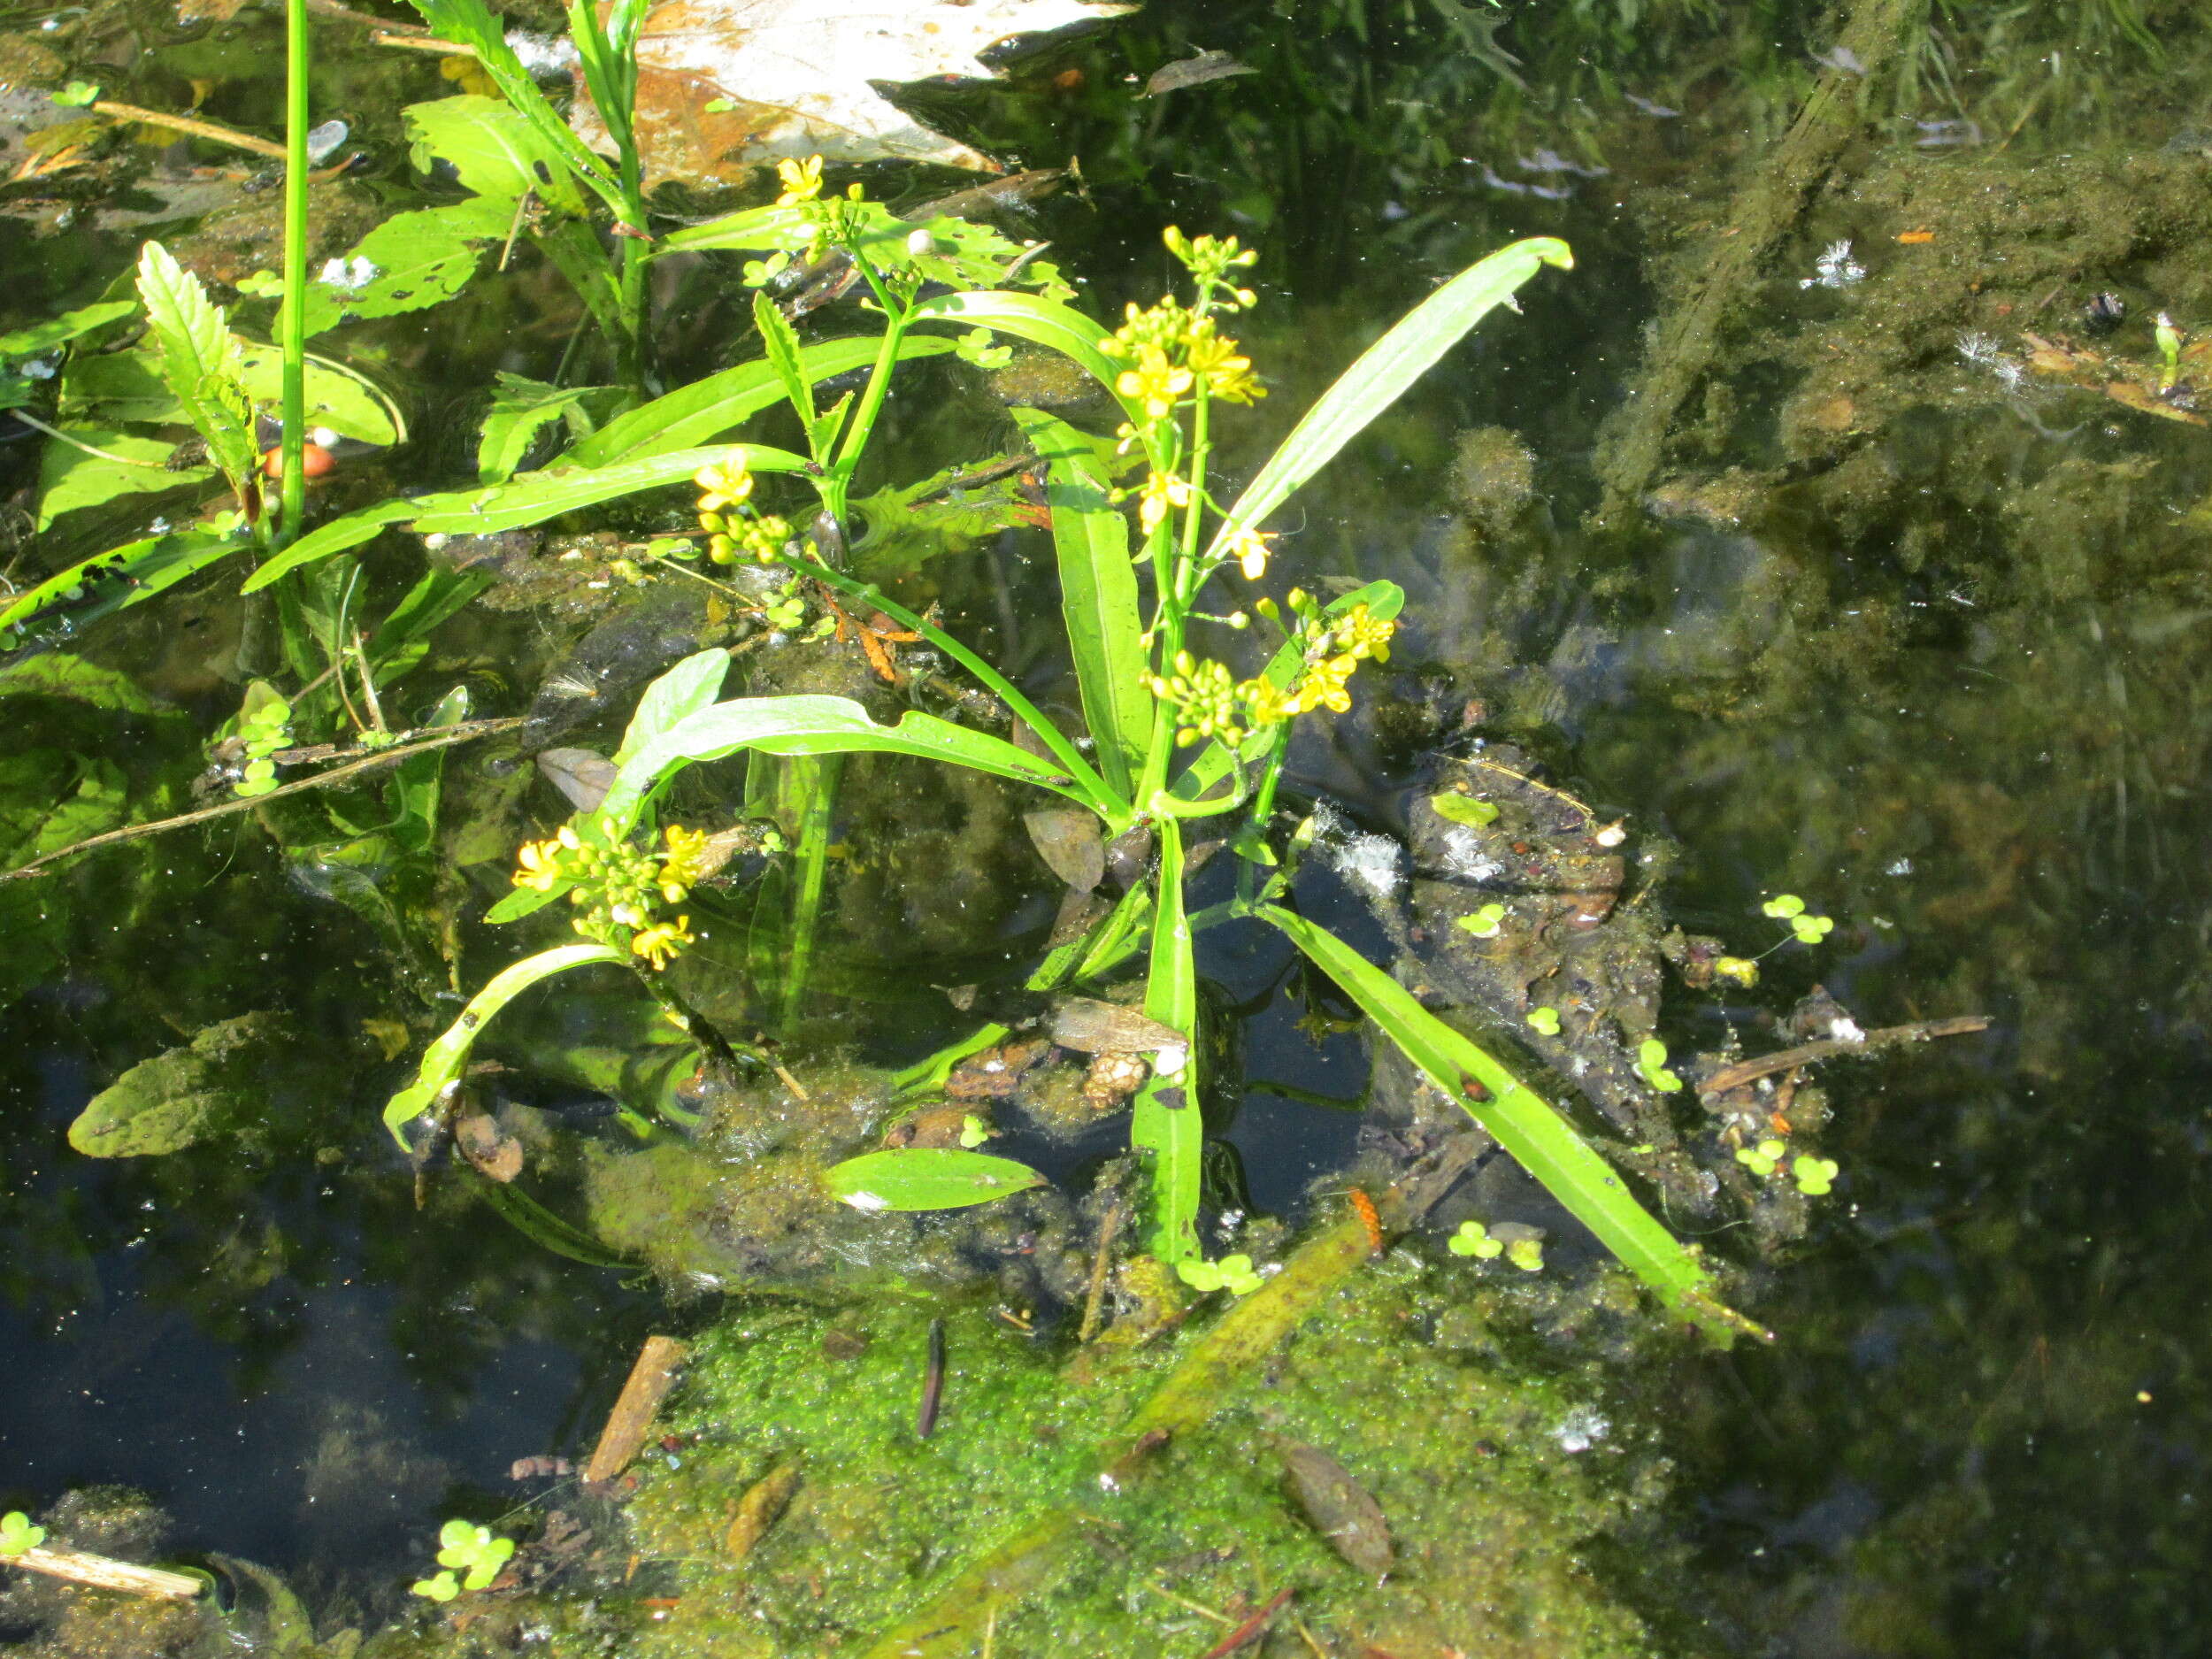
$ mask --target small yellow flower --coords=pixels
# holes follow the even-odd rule
[[[1140,522],[1148,535],[1164,521],[1171,509],[1187,505],[1192,498],[1188,481],[1177,475],[1155,472],[1150,473],[1141,493]]]
[[[733,449],[726,461],[704,465],[694,474],[694,481],[703,493],[697,507],[701,513],[718,513],[727,507],[745,502],[752,493],[755,482],[746,465],[745,450]]]
[[[1232,403],[1248,403],[1267,395],[1252,373],[1250,360],[1239,353],[1236,341],[1216,335],[1210,319],[1203,319],[1194,329],[1186,356],[1191,370],[1205,378],[1210,395]]]
[[[1354,607],[1334,627],[1332,640],[1338,649],[1355,660],[1370,657],[1379,663],[1386,663],[1389,657],[1389,642],[1394,634],[1396,623],[1373,617],[1365,603]]]
[[[1356,659],[1347,654],[1322,660],[1310,665],[1298,686],[1294,700],[1300,713],[1324,707],[1340,713],[1350,710],[1348,681],[1357,666]]]
[[[660,870],[661,891],[667,903],[680,902],[687,889],[706,874],[707,848],[710,838],[707,833],[670,824],[664,830],[667,850]]]
[[[515,886],[549,893],[565,877],[560,861],[561,847],[557,841],[525,843],[518,851],[518,866],[512,878]]]
[[[1244,577],[1248,580],[1257,581],[1265,574],[1271,551],[1268,543],[1273,537],[1243,526],[1232,534],[1225,542],[1224,556],[1236,558]]]
[[[648,961],[656,971],[663,970],[683,948],[695,941],[695,937],[688,930],[688,914],[679,916],[672,923],[664,922],[639,931],[633,939],[631,948],[634,954]]]
[[[818,154],[803,161],[788,158],[779,161],[777,170],[784,188],[776,204],[780,207],[790,207],[810,201],[818,196],[822,187],[823,157]]]
[[[1172,412],[1177,400],[1195,383],[1191,370],[1171,364],[1164,349],[1156,344],[1145,344],[1137,349],[1137,366],[1118,375],[1116,388],[1124,397],[1142,401],[1148,416],[1156,420],[1164,419]]]

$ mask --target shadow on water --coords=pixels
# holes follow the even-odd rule
[[[1358,346],[1440,279],[1515,235],[1563,234],[1578,263],[1480,334],[1355,447],[1278,555],[1307,586],[1387,576],[1410,595],[1387,697],[1300,741],[1294,776],[1372,828],[1395,831],[1422,754],[1476,732],[1528,748],[1578,794],[1668,851],[1663,902],[1686,926],[1761,949],[1764,896],[1795,891],[1839,920],[1825,947],[1768,958],[1771,985],[1831,991],[1868,1028],[1965,1011],[1993,1016],[1988,1034],[1829,1072],[1839,1197],[1751,1297],[1778,1345],[1625,1376],[1617,1386],[1667,1432],[1707,1643],[1763,1655],[2155,1655],[2195,1652],[2206,1618],[2208,1076],[2212,435],[2108,391],[2156,359],[2152,316],[2212,332],[2212,165],[2203,38],[2188,10],[2100,0],[1915,27],[1864,134],[1742,301],[1629,521],[1598,522],[1597,456],[1650,348],[1649,321],[1690,285],[1817,70],[1810,8],[1669,8],[1643,26],[1590,6],[1545,30],[1520,9],[1331,4],[1166,7],[1017,74],[1013,94],[932,94],[948,124],[1030,165],[1080,155],[1089,190],[1041,204],[1036,222],[1103,316],[1162,284],[1161,224],[1236,230],[1267,250],[1249,347],[1277,395],[1227,439],[1226,466],[1248,468]],[[151,1491],[188,1535],[309,1577],[382,1572],[464,1494],[500,1491],[513,1457],[586,1446],[657,1300],[547,1256],[448,1191],[421,1212],[398,1156],[364,1133],[396,1071],[375,1035],[392,968],[362,926],[299,889],[258,842],[219,834],[70,891],[4,1017],[8,1049],[0,1505],[111,1480]],[[326,1115],[305,1130],[134,1163],[79,1159],[61,1132],[98,1087],[210,1021],[281,1003],[327,1048]],[[1277,942],[1225,928],[1201,964],[1243,1018],[1244,1097],[1230,1132],[1255,1208],[1293,1215],[1353,1151],[1364,1066],[1356,1033],[1318,1034]],[[386,334],[401,365],[449,360],[424,403],[457,403],[495,365],[546,373],[565,334],[534,319],[526,278],[466,314]],[[977,978],[1025,956],[1042,875],[988,870],[1004,937],[963,935]],[[1125,81],[1195,47],[1231,50],[1262,73],[1136,104]],[[1716,998],[1670,1017],[1675,1048],[1784,1046],[1766,1018]],[[864,1040],[875,1058],[905,1057],[955,1022],[902,989]],[[2039,358],[2035,340],[2091,340],[2082,308],[2107,290],[2126,303],[2100,375]],[[1003,631],[1049,600],[1014,559],[967,623]],[[841,949],[889,979],[900,926],[854,904]],[[47,303],[115,270],[127,239],[56,258]],[[1824,281],[1822,250],[1846,241],[1859,277]],[[495,365],[485,324],[527,324]],[[1357,920],[1324,877],[1307,896]],[[424,94],[361,71],[377,98]],[[184,673],[180,703],[220,690]]]

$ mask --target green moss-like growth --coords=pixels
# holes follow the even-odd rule
[[[928,1343],[926,1311],[902,1306],[844,1316],[828,1343],[823,1320],[783,1310],[737,1317],[703,1340],[671,1426],[703,1436],[672,1466],[650,1467],[630,1510],[642,1551],[676,1568],[681,1599],[636,1647],[640,1655],[857,1653],[996,1551],[985,1612],[1000,1652],[1144,1655],[1202,1650],[1226,1630],[1190,1609],[1243,1609],[1293,1587],[1294,1616],[1331,1651],[1377,1647],[1406,1659],[1461,1650],[1561,1658],[1655,1651],[1647,1624],[1582,1564],[1591,1540],[1629,1525],[1641,1507],[1634,1457],[1607,1442],[1604,1420],[1571,1383],[1421,1340],[1447,1314],[1456,1329],[1487,1317],[1468,1276],[1403,1263],[1358,1271],[1279,1352],[1211,1398],[1209,1422],[1122,1463],[1125,1426],[1202,1334],[1075,1369],[980,1305],[949,1316],[943,1406],[929,1440],[915,1432]],[[1339,1461],[1379,1504],[1392,1532],[1396,1567],[1380,1586],[1338,1555],[1302,1511],[1284,1477],[1283,1448],[1310,1446]],[[772,1470],[794,1466],[803,1481],[785,1514],[741,1562],[730,1558],[726,1538],[744,1493]],[[1272,1653],[1296,1640],[1286,1615]]]

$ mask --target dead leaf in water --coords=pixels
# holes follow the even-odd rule
[[[1148,97],[1220,79],[1257,73],[1251,67],[1239,62],[1225,51],[1204,50],[1189,58],[1171,63],[1154,72],[1140,96]]]
[[[1105,849],[1096,818],[1087,810],[1072,808],[1045,808],[1025,813],[1024,823],[1034,848],[1050,870],[1071,888],[1087,894],[1096,887],[1105,874]]]
[[[511,1183],[522,1172],[525,1154],[520,1141],[504,1133],[491,1116],[479,1113],[463,1119],[455,1127],[456,1145],[472,1166],[488,1179],[502,1184]]]
[[[669,0],[648,13],[639,43],[638,133],[648,178],[735,183],[763,162],[820,154],[832,164],[890,157],[995,171],[987,157],[922,126],[886,100],[876,86],[995,78],[979,54],[1013,37],[1051,31],[1134,10],[1114,0],[918,0],[897,9],[834,0]],[[604,127],[580,91],[574,125],[588,144],[607,148]]]
[[[1387,1522],[1378,1502],[1335,1458],[1312,1446],[1286,1441],[1278,1449],[1301,1509],[1313,1526],[1340,1555],[1360,1571],[1379,1577],[1390,1570],[1394,1555]]]

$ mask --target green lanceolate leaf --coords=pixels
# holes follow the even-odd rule
[[[1196,1041],[1197,995],[1192,936],[1183,899],[1183,862],[1179,823],[1171,817],[1158,819],[1159,855],[1145,1014],[1185,1035],[1182,1053],[1165,1048],[1156,1055],[1151,1073],[1136,1095],[1131,1130],[1131,1144],[1149,1159],[1146,1248],[1161,1261],[1172,1263],[1201,1256],[1196,1233],[1204,1139]]]
[[[323,525],[262,565],[243,587],[246,592],[265,587],[286,573],[365,542],[391,525],[408,523],[421,534],[485,534],[535,524],[565,512],[687,479],[707,464],[726,459],[726,447],[683,450],[599,468],[583,468],[557,465],[499,485],[387,502]],[[756,472],[796,471],[806,465],[803,457],[784,451],[749,445],[747,465]]]
[[[1140,640],[1142,626],[1138,583],[1129,553],[1127,517],[1111,504],[1093,444],[1067,424],[1035,410],[1016,408],[1010,411],[1048,467],[1048,494],[1062,588],[1062,605],[1086,716],[1106,782],[1126,797],[1152,726],[1152,698],[1144,680],[1148,664]]]
[[[672,253],[715,250],[795,250],[805,248],[816,234],[811,215],[799,208],[768,206],[740,211],[670,233],[656,242],[656,257]]]
[[[1409,991],[1325,928],[1276,906],[1262,906],[1258,910],[1358,1003],[1393,1041],[1671,1308],[1725,1347],[1738,1333],[1758,1329],[1714,1299],[1710,1279],[1690,1249],[1679,1243],[1629,1193],[1620,1175],[1595,1152],[1556,1110],[1479,1045],[1424,1009]]]
[[[631,824],[649,795],[683,766],[749,749],[777,755],[825,755],[854,752],[893,753],[938,760],[1023,781],[1082,801],[1069,778],[1052,764],[1001,739],[918,712],[908,712],[895,727],[878,725],[856,701],[831,695],[803,695],[733,700],[703,709],[638,749],[621,769],[600,808],[612,824]]]
[[[910,1148],[879,1151],[844,1161],[825,1171],[829,1190],[836,1198],[864,1212],[940,1210],[980,1204],[1044,1184],[1044,1178],[1031,1167],[1006,1158],[960,1149]]]
[[[74,310],[31,326],[0,334],[0,359],[19,359],[36,356],[135,312],[137,306],[133,301],[122,300],[104,302]]]
[[[152,331],[161,348],[164,377],[217,465],[233,480],[243,480],[251,472],[257,459],[250,399],[242,383],[239,349],[222,311],[209,301],[197,278],[184,270],[159,242],[147,242],[138,267],[138,289]]]
[[[511,965],[488,982],[470,1002],[456,1022],[427,1048],[412,1084],[390,1098],[382,1114],[383,1122],[403,1150],[408,1149],[403,1126],[433,1106],[442,1091],[464,1075],[473,1045],[486,1026],[518,994],[543,979],[574,968],[595,963],[624,964],[628,958],[612,946],[591,943],[566,946],[542,952]]]
[[[785,395],[783,382],[770,363],[758,359],[710,376],[622,414],[569,451],[563,462],[588,466],[605,465],[706,443],[727,433]],[[879,347],[877,336],[856,336],[809,345],[800,351],[801,371],[809,383],[871,365]],[[901,361],[949,353],[956,348],[953,341],[910,335],[901,342]]]
[[[716,648],[685,658],[651,682],[644,691],[613,760],[619,769],[649,743],[666,734],[687,719],[711,706],[721,691],[730,664],[729,651]]]
[[[403,112],[414,165],[427,173],[438,160],[450,165],[462,187],[475,195],[503,204],[508,213],[526,193],[534,191],[539,201],[558,212],[581,214],[587,204],[559,148],[547,142],[535,123],[506,101],[476,96],[461,96],[408,106]]]
[[[802,365],[800,343],[787,319],[764,293],[755,292],[753,308],[755,322],[764,343],[766,361],[777,376],[803,427],[812,441],[816,434],[817,416],[811,386]],[[827,465],[832,456],[819,444],[813,445],[815,460]]]
[[[483,249],[502,242],[514,226],[514,203],[476,196],[457,203],[394,215],[368,234],[349,253],[310,275],[305,302],[305,331],[311,335],[323,332],[350,318],[373,318],[404,313],[440,304],[457,295],[476,274]]]
[[[1514,242],[1461,273],[1408,314],[1348,369],[1312,406],[1231,508],[1212,544],[1217,550],[1237,529],[1259,526],[1498,304],[1512,303],[1513,294],[1547,264],[1571,269],[1572,261],[1568,245],[1556,238],[1539,237]]]
[[[17,596],[0,611],[0,649],[8,649],[12,631],[35,626],[42,615],[65,608],[77,626],[146,600],[248,544],[242,537],[194,530],[142,540],[110,549],[64,570]]]

